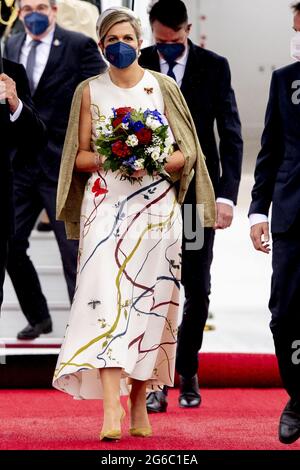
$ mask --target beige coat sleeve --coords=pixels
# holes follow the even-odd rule
[[[74,165],[78,150],[79,122],[82,97],[83,90],[92,78],[90,78],[81,83],[77,88],[73,97],[67,130],[64,145],[60,169],[57,193],[57,197],[56,216],[58,220],[71,221],[78,221],[80,217],[80,210],[84,186],[89,174],[78,173],[74,172]]]

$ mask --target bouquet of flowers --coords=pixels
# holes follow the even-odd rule
[[[168,156],[174,152],[174,148],[172,144],[172,140],[168,135],[168,125],[164,124],[162,116],[157,110],[138,110],[128,107],[124,107],[116,109],[112,109],[113,115],[100,121],[99,132],[96,142],[96,146],[98,153],[104,156],[105,160],[103,166],[105,171],[111,170],[113,172],[117,171],[121,178],[130,180],[132,182],[143,179],[132,177],[133,173],[138,170],[145,170],[148,175],[162,174],[169,176],[164,168]]]

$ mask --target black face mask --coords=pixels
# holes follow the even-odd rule
[[[162,56],[164,57],[167,62],[172,62],[176,61],[176,59],[182,55],[185,49],[185,48],[184,44],[180,43],[157,43],[156,45],[157,49]]]

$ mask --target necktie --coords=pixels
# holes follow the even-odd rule
[[[33,77],[36,60],[36,50],[37,46],[42,42],[38,40],[33,40],[31,44],[31,48],[28,57],[26,67],[27,77],[28,77],[31,93],[32,95],[35,89]]]
[[[174,73],[173,69],[177,63],[176,61],[168,61],[169,69],[167,73],[167,75],[174,79],[176,82],[176,77]]]

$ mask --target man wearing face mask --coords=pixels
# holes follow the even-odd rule
[[[272,202],[272,222],[271,227],[273,243],[273,255],[272,259],[273,271],[269,306],[272,316],[270,326],[273,336],[281,378],[290,398],[281,416],[279,426],[279,439],[282,443],[291,444],[300,437],[300,364],[299,357],[300,335],[300,317],[299,313],[300,297],[300,104],[300,1],[293,6],[294,14],[294,29],[296,33],[291,42],[291,55],[297,62],[275,71],[272,77],[261,150],[258,156],[255,171],[255,182],[252,192],[252,200],[249,212],[249,217],[251,228],[251,238],[255,249],[267,254],[270,252],[269,243],[270,238],[268,216],[270,206]]]
[[[10,246],[7,269],[12,281],[22,309],[28,321],[28,325],[18,334],[18,339],[34,339],[42,333],[51,333],[52,324],[46,300],[43,294],[36,271],[27,253],[29,237],[41,210],[46,209],[60,249],[70,302],[74,295],[78,245],[76,241],[67,240],[63,223],[56,221],[55,213],[56,205],[56,193],[61,156],[73,93],[80,82],[105,70],[106,66],[94,41],[83,34],[65,30],[56,24],[56,15],[57,9],[55,0],[20,0],[20,19],[24,24],[25,32],[12,35],[6,43],[5,53],[7,58],[25,65],[34,104],[48,131],[48,145],[37,154],[33,154],[24,159],[21,152],[14,160],[15,182],[16,234]]]
[[[230,226],[233,218],[233,207],[236,203],[241,173],[242,149],[241,127],[234,93],[231,87],[230,69],[226,59],[193,44],[188,38],[191,26],[188,22],[187,10],[182,0],[159,0],[150,9],[150,22],[156,44],[141,51],[140,64],[149,69],[160,71],[176,80],[186,100],[193,118],[204,155],[217,200],[217,217],[215,229],[224,229]],[[176,365],[180,378],[180,387],[179,406],[187,408],[199,406],[201,401],[198,383],[198,353],[202,345],[203,333],[208,314],[210,289],[210,269],[213,256],[213,249],[215,230],[211,228],[204,228],[204,243],[202,248],[187,247],[187,243],[193,242],[188,236],[187,231],[192,229],[183,211],[184,225],[182,263],[182,281],[185,291],[185,300],[183,317],[179,332]],[[153,393],[148,396],[148,412],[159,412],[167,410],[167,389]],[[191,206],[195,212],[195,177],[189,186],[183,210],[187,215]],[[215,121],[217,125],[220,141],[218,152],[214,131]],[[193,215],[193,231],[195,219]]]

